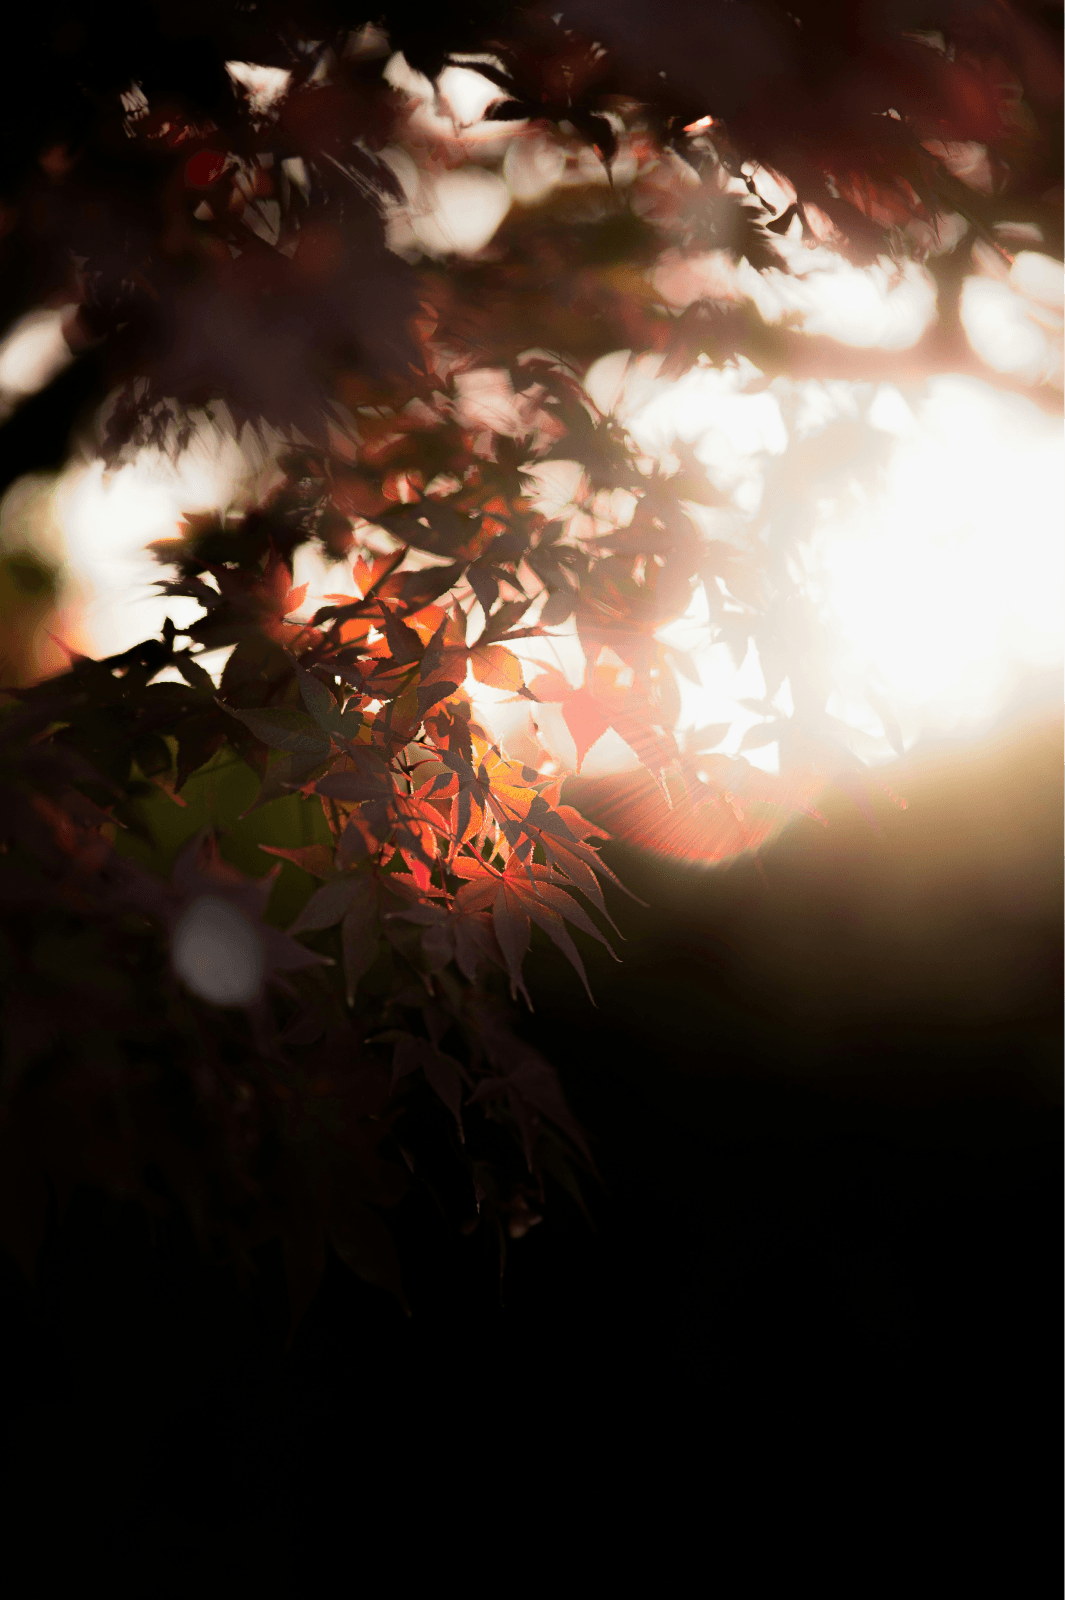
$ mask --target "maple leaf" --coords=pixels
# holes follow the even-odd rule
[[[562,714],[574,742],[576,753],[576,772],[580,772],[584,758],[588,751],[609,728],[610,720],[603,708],[585,688],[570,694],[563,703]]]
[[[524,687],[524,677],[521,662],[514,654],[499,644],[478,644],[469,650],[469,662],[475,677],[481,682],[491,687],[514,692]]]
[[[583,381],[603,355],[656,356],[664,382],[705,357],[716,370],[745,357],[764,377],[897,377],[893,353],[848,350],[763,318],[752,304],[697,300],[676,314],[660,292],[658,266],[716,254],[778,271],[801,238],[857,259],[919,257],[939,218],[964,217],[969,238],[936,258],[942,282],[958,282],[974,237],[997,252],[1002,221],[1057,234],[1052,167],[1039,147],[1059,73],[1037,23],[1001,7],[968,8],[963,39],[905,36],[891,10],[865,8],[843,49],[834,8],[807,8],[800,26],[773,0],[721,31],[706,7],[574,0],[561,26],[504,7],[490,24],[496,119],[529,113],[570,162],[552,192],[513,204],[486,251],[431,260],[395,247],[380,193],[400,191],[372,152],[398,148],[430,180],[469,152],[446,132],[427,145],[406,100],[356,39],[300,56],[279,109],[257,119],[247,94],[201,97],[231,61],[291,52],[261,8],[204,8],[193,46],[177,51],[153,12],[127,41],[125,81],[148,84],[149,107],[81,124],[61,151],[54,107],[115,102],[108,52],[78,54],[77,84],[43,96],[17,142],[31,165],[9,185],[12,235],[34,268],[0,284],[7,327],[60,291],[76,258],[81,304],[70,335],[88,347],[0,427],[0,482],[61,467],[71,423],[110,396],[103,448],[188,446],[193,415],[223,400],[237,432],[269,422],[283,442],[260,502],[191,516],[154,553],[175,572],[159,592],[200,607],[197,619],[98,663],[72,654],[68,671],[0,712],[1,901],[12,910],[4,1051],[31,1087],[50,1056],[74,1083],[111,1051],[120,1076],[142,1039],[219,1125],[166,1176],[200,1222],[218,1192],[228,1219],[252,1209],[251,1126],[274,1125],[291,1160],[280,1231],[295,1313],[310,1301],[329,1239],[355,1272],[404,1299],[399,1263],[377,1206],[400,1193],[375,1151],[392,1114],[390,1073],[363,1039],[385,1019],[405,1018],[398,1084],[416,1067],[465,1134],[473,1117],[502,1108],[533,1169],[569,1185],[568,1146],[587,1153],[550,1068],[525,1047],[488,995],[490,966],[518,993],[534,925],[584,974],[575,940],[609,922],[598,828],[500,750],[472,713],[465,682],[560,706],[577,751],[575,789],[614,836],[651,851],[711,861],[761,847],[792,816],[811,813],[824,773],[804,769],[778,779],[717,755],[723,724],[677,744],[678,672],[699,680],[694,658],[656,642],[702,584],[709,631],[741,663],[754,638],[770,698],[816,654],[782,550],[809,526],[810,488],[839,457],[839,435],[789,446],[756,514],[729,509],[729,537],[709,538],[695,508],[727,509],[689,442],[672,441],[676,470],[650,465],[621,417],[593,405]],[[485,54],[482,22],[395,15],[388,46],[434,82],[450,58]],[[571,622],[589,668],[579,688],[548,671],[529,688],[514,643]],[[513,1238],[535,1221],[533,1185],[509,1191],[485,1163],[469,1163],[477,1203]],[[309,543],[350,566],[351,586],[300,624],[308,586],[292,584],[297,552]],[[505,372],[513,410],[504,423],[467,426],[457,399],[467,372]],[[110,1104],[83,1125],[84,1165],[136,1191],[134,1137],[100,1156],[98,1131],[115,1121]],[[846,763],[824,718],[804,746],[874,822],[868,778]],[[587,753],[610,726],[645,764],[638,778],[582,779]],[[908,363],[968,362],[944,306]],[[271,853],[278,867],[259,881],[237,874],[199,828],[225,811],[225,852],[246,865]],[[766,703],[744,748],[775,738],[794,756],[799,735]],[[950,170],[952,141],[980,148],[985,191]],[[531,498],[542,468],[571,496],[548,517]],[[536,136],[509,142],[508,181],[516,198]],[[233,1195],[202,1169],[206,1148],[222,1150]],[[218,692],[198,656],[230,650]],[[15,54],[66,72],[49,42]],[[290,977],[276,1005],[235,1000]],[[888,740],[902,745],[891,707],[872,694]],[[472,644],[462,608],[474,598],[486,622]],[[609,170],[582,182],[588,152]],[[538,625],[520,626],[535,589]],[[122,1101],[135,1125],[141,1088]],[[309,946],[337,947],[332,968]]]
[[[485,995],[477,995],[471,1001],[471,1014],[495,1072],[476,1083],[468,1098],[471,1105],[504,1098],[519,1125],[528,1169],[533,1172],[542,1116],[561,1130],[580,1152],[594,1174],[595,1164],[582,1131],[567,1105],[556,1075],[545,1060],[524,1041],[515,1036],[496,1005]]]
[[[496,937],[506,960],[514,993],[519,989],[533,1009],[520,972],[528,948],[532,921],[542,928],[572,964],[592,999],[583,963],[564,923],[569,921],[611,949],[608,942],[576,901],[560,887],[558,877],[552,868],[511,861],[503,873],[496,873],[474,858],[460,858],[452,863],[452,870],[465,881],[456,896],[456,907],[466,913],[491,908]]]
[[[311,875],[323,879],[332,877],[335,871],[334,860],[334,852],[327,846],[319,844],[295,847],[282,847],[260,843],[259,848],[265,852],[289,861]]]
[[[586,754],[608,729],[613,728],[626,742],[640,761],[657,778],[677,760],[679,750],[671,734],[662,724],[649,696],[617,688],[617,670],[596,665],[585,685],[575,689],[559,673],[552,671],[539,675],[531,686],[531,692],[540,702],[561,703],[562,714],[575,745],[577,774],[581,771]],[[588,655],[594,660],[599,650],[589,641]]]
[[[296,757],[318,762],[327,758],[331,748],[330,740],[312,716],[293,707],[267,707],[255,710],[241,710],[227,705],[219,698],[218,703],[224,711],[244,724],[262,743]]]
[[[280,606],[281,614],[286,617],[298,610],[305,600],[309,584],[305,582],[301,585],[289,589],[281,601]]]

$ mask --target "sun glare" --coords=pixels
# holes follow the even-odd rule
[[[808,571],[839,629],[838,708],[844,719],[876,738],[876,719],[862,718],[858,685],[871,677],[877,680],[895,712],[907,745],[926,733],[980,732],[990,724],[1010,696],[1038,673],[1053,671],[1061,657],[1062,546],[1063,504],[1061,426],[1023,396],[1004,394],[969,378],[939,377],[929,380],[923,400],[911,411],[897,391],[882,389],[873,405],[880,424],[896,434],[883,493],[844,523],[827,517],[807,555]]]
[[[759,383],[755,368],[698,369],[679,382],[660,385],[648,368],[620,353],[593,368],[588,385],[598,403],[622,413],[645,450],[662,454],[676,437],[687,441],[735,509],[706,513],[714,537],[730,537],[759,507],[767,465],[790,447],[784,401],[801,399],[798,416],[824,423],[863,406],[866,423],[886,438],[886,469],[871,492],[820,504],[813,534],[800,548],[798,576],[825,619],[836,688],[828,710],[852,731],[855,750],[867,761],[889,760],[896,750],[867,691],[889,707],[907,748],[926,735],[986,730],[1009,697],[1034,674],[1052,672],[1062,656],[1062,425],[1030,400],[971,378],[934,376],[906,397],[891,385]],[[74,647],[96,656],[119,651],[158,631],[168,613],[180,626],[197,615],[197,603],[154,593],[161,572],[146,547],[154,539],[173,536],[184,513],[226,504],[248,478],[249,460],[233,440],[205,433],[178,465],[148,453],[110,475],[98,463],[73,466],[40,501],[38,521],[49,521],[66,557]],[[738,665],[723,645],[706,645],[706,598],[698,591],[685,617],[660,633],[662,642],[694,658],[700,683],[681,677],[680,730],[728,723],[720,753],[733,755],[762,716],[749,707],[766,694],[756,648]],[[504,739],[528,726],[528,706],[470,681],[482,715]],[[584,658],[570,626],[547,648],[542,640],[526,640],[517,650],[580,681]],[[594,745],[583,767],[589,777],[632,768],[637,758],[613,732]],[[308,608],[344,578],[307,548],[297,553],[296,583],[310,582]],[[574,751],[560,712],[537,708],[538,733],[563,767],[573,767]],[[563,470],[544,477],[545,505],[557,511],[573,489]],[[772,743],[743,750],[752,765],[778,771],[779,749]],[[776,711],[791,713],[787,681],[774,699]]]
[[[37,505],[38,537],[64,558],[67,591],[64,612],[72,621],[66,643],[82,653],[99,656],[120,652],[159,632],[167,615],[179,626],[193,621],[201,613],[197,601],[159,595],[154,587],[164,575],[148,547],[155,540],[176,537],[184,515],[224,507],[255,483],[257,476],[269,471],[267,452],[205,423],[194,435],[188,450],[175,461],[158,451],[146,451],[110,473],[100,461],[77,461],[54,483],[46,479],[38,487]]]
[[[811,513],[789,558],[792,575],[821,613],[835,687],[829,707],[864,760],[884,761],[928,735],[986,730],[1012,696],[1056,669],[1062,654],[1062,421],[1030,398],[972,377],[933,375],[908,386],[766,378],[745,358],[718,370],[704,362],[675,382],[659,377],[661,358],[620,351],[594,363],[585,384],[595,406],[622,419],[648,457],[667,457],[678,440],[689,446],[726,502],[722,509],[690,508],[712,538],[743,541],[761,513],[763,539],[783,538],[766,485],[790,452],[844,421],[880,443],[877,472],[841,460],[831,493],[820,480],[793,480],[793,494]],[[76,462],[59,479],[17,483],[4,502],[2,540],[22,539],[32,511],[39,546],[65,563],[67,582],[60,608],[72,647],[97,656],[119,651],[159,631],[166,614],[180,626],[199,613],[194,600],[160,598],[153,589],[161,573],[146,546],[176,532],[183,514],[231,504],[270,471],[268,454],[205,423],[180,461],[149,452],[109,475],[100,463]],[[778,241],[793,271],[761,274],[715,250],[696,260],[665,254],[652,276],[653,291],[677,309],[699,298],[753,302],[763,318],[858,346],[897,350],[914,346],[936,313],[933,279],[924,267],[883,262],[860,269],[791,230]],[[491,238],[512,202],[604,169],[592,152],[577,176],[558,171],[558,152],[532,136],[509,145],[500,176],[473,162],[428,176],[403,149],[384,152],[407,196],[390,221],[393,248],[415,254],[473,253]],[[1013,256],[980,244],[961,296],[961,319],[973,349],[987,367],[1017,382],[1061,386],[1062,264],[1029,248]],[[790,686],[785,680],[770,708],[756,648],[738,662],[723,645],[708,645],[706,598],[698,591],[685,617],[660,634],[662,644],[694,660],[699,683],[680,674],[680,730],[729,725],[719,749],[772,773],[779,769],[779,747],[751,733],[767,714],[791,715]],[[389,69],[429,128],[498,139],[499,125],[480,121],[497,90],[471,63],[445,72],[438,94],[397,56]],[[0,342],[0,407],[9,409],[51,377],[70,356],[62,334],[67,307],[26,318]],[[470,372],[460,380],[457,404],[470,421],[514,433],[520,404],[496,373]],[[530,736],[528,707],[471,680],[480,713],[499,736],[519,743]],[[539,505],[550,516],[578,516],[580,468],[555,461],[538,473]],[[517,652],[581,682],[584,660],[571,623],[553,641],[523,640]],[[344,577],[305,548],[297,553],[295,583],[310,583],[306,615],[323,594],[345,589]],[[611,731],[591,749],[583,769],[590,777],[634,767],[637,758]],[[563,769],[574,766],[574,749],[560,712],[544,706],[535,712],[540,737]],[[230,74],[264,105],[283,92],[285,75],[231,62]],[[606,510],[624,522],[624,494]]]
[[[765,382],[747,362],[724,371],[698,367],[677,383],[659,383],[656,357],[634,360],[624,351],[595,364],[587,383],[596,404],[619,415],[648,452],[661,455],[676,437],[694,445],[696,455],[738,514],[714,512],[714,537],[729,537],[760,504],[768,464],[789,448],[788,411],[796,443],[836,420],[858,417],[884,440],[887,462],[875,481],[856,475],[848,495],[815,501],[814,532],[799,546],[796,576],[824,619],[835,689],[827,710],[849,729],[852,746],[865,760],[885,760],[924,737],[986,731],[1009,700],[1053,675],[1062,655],[1063,528],[1062,423],[1028,398],[970,377],[932,376],[905,395],[891,384]],[[698,687],[681,678],[681,728],[729,723],[720,752],[733,755],[762,716],[742,703],[763,698],[766,689],[754,647],[738,667],[724,647],[705,645],[706,599],[698,593],[685,617],[658,637],[695,657],[701,682]],[[589,777],[635,763],[597,746],[584,764]],[[775,742],[744,751],[751,764],[776,772],[780,753]],[[790,715],[790,687],[784,682],[772,709]]]

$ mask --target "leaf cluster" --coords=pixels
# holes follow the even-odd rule
[[[535,730],[502,744],[477,719],[476,686],[535,708],[558,707],[581,761],[609,728],[634,751],[667,808],[736,807],[736,777],[710,756],[725,728],[678,745],[679,679],[696,668],[658,636],[702,595],[712,637],[741,660],[754,638],[766,672],[765,720],[747,741],[779,739],[788,758],[832,771],[848,758],[830,721],[812,617],[767,532],[787,526],[794,484],[771,484],[762,512],[711,538],[705,515],[728,508],[684,443],[652,462],[583,386],[590,362],[617,349],[657,353],[667,375],[749,354],[765,372],[786,370],[794,345],[747,309],[704,300],[678,314],[654,290],[649,272],[663,252],[720,248],[762,269],[781,265],[775,241],[793,219],[763,204],[744,164],[753,156],[790,178],[804,228],[816,209],[857,257],[906,246],[902,222],[957,202],[928,139],[998,139],[1019,168],[1030,143],[1001,77],[978,71],[979,28],[960,54],[916,41],[872,7],[857,58],[841,53],[838,7],[796,17],[775,6],[597,7],[588,0],[553,21],[536,10],[467,7],[463,19],[415,8],[368,28],[332,11],[222,5],[121,13],[67,14],[39,40],[49,93],[13,141],[7,180],[12,222],[0,243],[0,303],[9,318],[42,294],[77,298],[75,407],[110,392],[107,449],[187,436],[194,408],[223,400],[235,421],[271,422],[286,433],[277,484],[254,505],[186,520],[180,537],[157,547],[164,595],[198,602],[197,619],[125,652],[10,691],[0,714],[0,937],[4,942],[3,1134],[27,1177],[6,1222],[9,1247],[28,1264],[43,1224],[42,1184],[96,1183],[156,1209],[179,1203],[203,1234],[248,1262],[257,1243],[280,1238],[298,1315],[332,1246],[362,1276],[405,1298],[384,1212],[425,1179],[417,1129],[463,1174],[467,1223],[520,1237],[551,1176],[583,1205],[576,1172],[595,1165],[551,1067],[523,1042],[513,1014],[535,928],[585,977],[580,942],[607,939],[614,880],[596,845],[605,836],[569,805]],[[499,92],[497,126],[545,139],[576,179],[513,207],[488,248],[472,259],[410,259],[388,248],[388,220],[401,197],[385,153],[399,145],[431,176],[467,158],[459,147],[434,147],[382,70],[393,48],[430,75],[472,51]],[[348,566],[345,587],[312,611],[292,578],[295,553],[308,542]],[[278,106],[260,114],[224,67],[235,59],[284,68],[290,76]],[[1039,53],[1016,16],[996,24],[999,54],[1038,78]],[[571,463],[577,488],[553,517],[538,509],[538,473]],[[0,430],[8,477],[29,467],[24,411]],[[579,684],[543,659],[563,630],[578,642],[586,667]],[[470,414],[464,379],[493,371],[496,415]],[[783,720],[770,703],[788,676],[796,715]]]

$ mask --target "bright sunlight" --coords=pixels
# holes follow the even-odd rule
[[[711,537],[736,542],[752,537],[773,543],[822,621],[833,692],[827,709],[863,761],[884,762],[929,736],[982,733],[1018,695],[1043,693],[1061,661],[1063,446],[1061,422],[1018,386],[1061,383],[1062,268],[1031,248],[1011,257],[977,246],[977,273],[965,282],[960,313],[971,346],[989,370],[987,379],[936,374],[897,385],[766,378],[745,359],[717,370],[704,363],[673,383],[658,376],[659,359],[618,352],[595,363],[585,383],[592,401],[624,422],[650,459],[667,458],[677,440],[691,447],[725,504],[691,508]],[[161,598],[149,542],[175,533],[181,516],[261,493],[270,473],[270,448],[205,423],[179,462],[148,452],[108,475],[98,462],[74,463],[59,479],[23,478],[3,502],[4,543],[34,543],[64,573],[58,625],[68,646],[95,656],[119,651],[158,631],[167,613],[181,626],[196,602]],[[653,289],[677,308],[701,296],[754,303],[766,323],[783,321],[844,343],[902,351],[915,345],[935,311],[928,270],[911,263],[901,274],[884,262],[861,270],[790,229],[780,242],[794,273],[758,272],[720,252],[655,268]],[[706,598],[698,591],[687,616],[660,636],[695,669],[682,676],[679,730],[729,725],[718,749],[772,773],[780,769],[780,744],[751,730],[792,710],[787,679],[770,704],[754,645],[742,661],[706,641]],[[515,144],[501,179],[472,164],[442,175],[439,194],[412,193],[393,219],[394,248],[477,250],[527,188],[571,181],[562,171],[541,172],[543,151],[528,139]],[[70,359],[62,337],[67,307],[26,318],[0,345],[0,405],[9,409]],[[466,685],[499,738],[519,738],[532,713],[539,737],[562,769],[573,770],[575,750],[558,706],[535,708],[476,682]],[[534,490],[547,513],[582,517],[586,534],[626,521],[625,501],[586,503],[577,469],[556,461],[540,473]],[[440,110],[422,109],[454,137],[499,139],[499,125],[480,121],[491,95],[471,64],[450,70]],[[517,651],[580,682],[584,665],[571,622],[554,641],[523,640]],[[310,585],[302,616],[347,582],[305,546],[297,552],[294,583]],[[589,777],[636,767],[636,757],[612,729],[592,747],[583,767]],[[467,374],[461,403],[504,410],[513,403],[495,373]],[[757,172],[761,197],[782,209],[789,197],[773,174]],[[393,72],[413,94],[421,83],[397,56]],[[994,384],[994,370],[1014,381],[1013,393]],[[401,183],[409,178],[400,151],[394,164]],[[234,75],[258,70],[233,62]]]

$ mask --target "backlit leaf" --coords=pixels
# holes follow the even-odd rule
[[[259,848],[265,852],[285,859],[312,875],[322,879],[330,878],[334,875],[333,851],[325,845],[317,844],[288,848],[265,844],[260,844]]]
[[[514,654],[501,645],[477,645],[469,651],[469,660],[474,676],[480,682],[497,689],[515,692],[524,687],[524,677],[521,662]]]
[[[562,713],[575,745],[577,757],[577,769],[579,773],[587,752],[609,728],[610,721],[602,706],[593,699],[586,690],[582,689],[572,694],[563,702]]]

